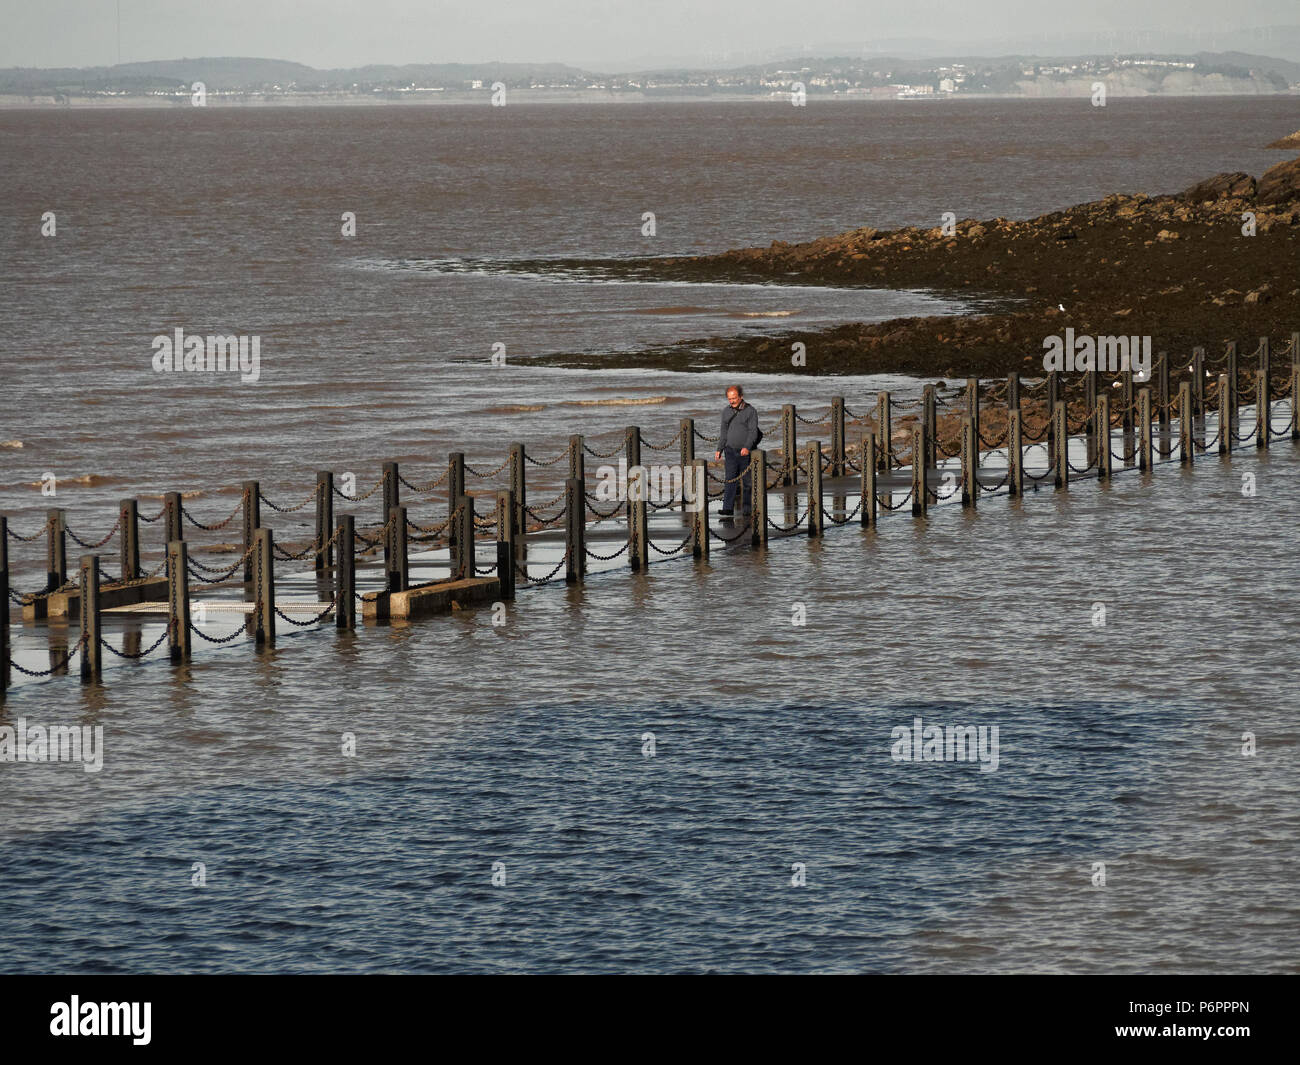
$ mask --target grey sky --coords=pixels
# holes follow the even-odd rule
[[[1043,53],[1067,51],[1073,34],[1115,33],[1115,49],[1161,48],[1170,31],[1197,38],[1196,47],[1240,48],[1270,55],[1267,36],[1256,35],[1256,47],[1243,48],[1242,31],[1300,23],[1295,0],[1142,0],[908,0],[873,3],[851,0],[348,0],[121,0],[121,57],[124,62],[203,56],[253,56],[291,60],[322,68],[408,62],[555,61],[598,69],[624,69],[679,60],[739,63],[806,47],[820,54],[859,54],[877,41],[887,45],[936,43],[946,50],[976,50],[980,42],[1040,43]],[[0,0],[0,66],[109,66],[118,60],[117,0]]]

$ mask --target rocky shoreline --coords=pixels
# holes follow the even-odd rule
[[[946,229],[911,227],[889,232],[865,228],[800,244],[782,243],[706,256],[643,260],[628,267],[631,277],[702,281],[769,281],[925,290],[978,302],[977,314],[910,318],[761,337],[701,338],[639,352],[560,354],[534,358],[533,364],[583,369],[646,368],[699,372],[804,372],[821,375],[907,374],[949,378],[1041,372],[1045,338],[1071,327],[1079,334],[1151,336],[1154,351],[1190,352],[1191,347],[1235,340],[1245,344],[1267,334],[1279,341],[1300,327],[1300,157],[1272,167],[1258,180],[1245,173],[1220,174],[1178,194],[1155,196],[1118,194],[1025,221],[966,219]],[[791,344],[805,344],[808,365],[796,371],[791,362]]]

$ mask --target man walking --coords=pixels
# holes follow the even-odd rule
[[[752,475],[750,475],[750,453],[757,445],[762,437],[756,410],[745,402],[741,385],[732,385],[726,391],[728,406],[722,416],[718,450],[715,454],[715,461],[725,458],[725,484],[721,517],[733,517],[737,492],[743,486],[741,496],[744,514],[750,514],[753,495]]]

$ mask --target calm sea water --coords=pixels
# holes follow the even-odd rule
[[[585,588],[526,591],[497,627],[486,609],[401,627],[288,633],[274,652],[198,647],[190,668],[112,663],[99,689],[62,677],[14,691],[0,720],[104,726],[105,769],[0,763],[0,969],[7,971],[1295,971],[1298,948],[1294,597],[1300,458],[1287,443],[1276,450],[1007,500],[827,536],[594,578]],[[957,214],[1028,215],[1123,188],[1160,192],[1221,169],[1261,170],[1287,101],[1117,101],[1103,114],[1058,103],[810,110],[803,122],[764,106],[269,113],[0,115],[5,348],[2,430],[3,507],[25,531],[51,501],[25,485],[49,470],[116,480],[61,485],[58,500],[83,530],[106,528],[117,496],[189,488],[202,517],[225,516],[224,486],[259,473],[277,499],[306,493],[314,467],[370,471],[394,456],[423,478],[455,448],[493,459],[513,437],[556,451],[566,433],[636,422],[663,439],[683,414],[715,410],[715,378],[487,368],[491,342],[515,352],[612,348],[770,324],[733,313],[797,309],[803,322],[914,312],[925,296],[777,288],[605,285],[513,274],[501,261],[535,256],[644,254],[640,212],[659,216],[656,250],[676,253]],[[148,369],[150,336],[175,328],[263,335],[263,379],[256,385],[165,380]],[[1000,728],[1000,766],[894,762],[891,729],[923,722]],[[821,381],[761,379],[760,408],[842,392],[865,407],[876,380]],[[566,403],[665,396],[645,410]],[[358,211],[358,240],[336,237],[340,211]],[[37,241],[40,211],[58,211],[59,236]],[[29,586],[44,557],[24,548],[21,586]]]

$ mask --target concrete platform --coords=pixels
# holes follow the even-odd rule
[[[450,613],[454,604],[461,605],[494,601],[500,597],[500,581],[494,577],[444,581],[411,588],[402,592],[390,592],[380,591],[365,593],[362,600],[362,617],[368,619],[400,618],[405,619]]]
[[[161,602],[166,605],[168,597],[168,581],[165,576],[134,581],[100,585],[101,609],[105,609],[144,602]],[[80,589],[72,589],[26,603],[22,607],[22,620],[36,620],[46,617],[70,617],[80,614]]]

